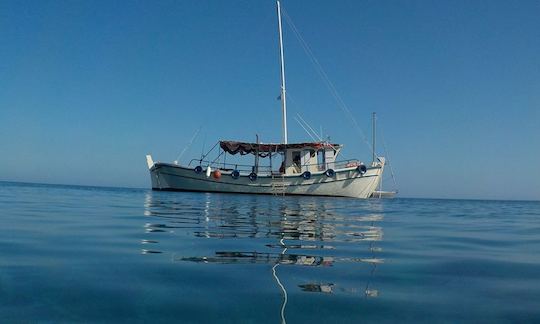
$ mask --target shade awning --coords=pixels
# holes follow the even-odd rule
[[[337,149],[342,146],[339,144],[333,144],[325,142],[310,142],[304,143],[282,144],[277,144],[251,143],[232,141],[220,141],[220,147],[226,152],[233,155],[239,153],[242,155],[251,154],[268,155],[268,153],[283,152],[289,149],[308,149],[319,150],[325,148],[332,148]]]

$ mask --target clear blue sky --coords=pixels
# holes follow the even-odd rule
[[[279,71],[274,1],[0,1],[0,180],[136,187],[150,186],[144,155],[151,152],[156,160],[173,161],[200,125],[204,128],[187,155],[197,156],[205,138],[207,147],[219,139],[253,140],[257,132],[265,142],[280,141]],[[302,1],[284,0],[283,5],[366,133],[370,134],[370,112],[377,111],[382,134],[392,161],[402,197],[540,199],[540,1]],[[344,156],[370,160],[369,150],[330,95],[288,26],[284,30],[290,117],[290,141],[309,140],[292,118],[297,112],[336,142],[345,143]]]

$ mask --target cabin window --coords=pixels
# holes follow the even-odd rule
[[[314,150],[309,150],[309,159],[306,164],[307,164],[308,168],[308,170],[312,167],[316,167],[315,163],[316,164],[317,163],[316,158],[316,151]]]
[[[294,167],[295,173],[300,173],[301,171],[301,152],[299,151],[293,151],[292,154],[292,166]]]
[[[326,170],[325,161],[325,155],[324,150],[320,150],[318,151],[317,152],[317,162],[319,171],[323,171]]]

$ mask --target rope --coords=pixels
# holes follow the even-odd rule
[[[315,141],[319,140],[320,142],[324,142],[324,140],[321,136],[318,135],[308,123],[303,119],[299,113],[297,113],[297,116],[304,122],[306,126],[310,128],[317,138],[317,139],[313,137],[310,133],[299,120],[295,117],[295,121],[297,121],[307,134]],[[291,96],[290,91],[288,91],[287,95],[290,101],[296,104],[295,105],[295,106],[299,106],[298,102]],[[345,154],[341,153],[341,155],[345,160],[346,158]],[[337,150],[334,145],[332,146],[336,152]],[[326,141],[330,144],[330,140]]]
[[[318,138],[320,142],[323,142],[323,140],[313,129],[301,116],[301,115],[297,113],[298,118],[303,122],[314,135],[314,136]]]
[[[202,126],[200,126],[192,137],[191,139],[181,152],[175,160],[179,162],[180,159],[183,155],[191,146],[202,128]]]
[[[385,156],[387,159],[387,164],[390,169],[391,177],[393,181],[394,185],[394,190],[395,188],[396,192],[398,191],[398,187],[397,184],[393,170],[392,165],[390,162],[390,158],[387,151],[386,145],[384,139],[384,137],[381,131],[379,131],[381,138],[383,146],[384,152],[385,152]]]
[[[311,138],[314,142],[317,142],[317,138],[316,140],[312,135],[301,122],[297,117],[295,117],[295,121],[297,121],[297,122]]]
[[[321,78],[333,97],[336,101],[338,106],[345,114],[352,123],[356,130],[360,135],[362,139],[367,146],[372,152],[372,148],[365,134],[354,117],[354,116],[340,95],[336,88],[319,62],[313,53],[311,49],[307,43],[301,35],[299,31],[289,16],[284,9],[282,9],[285,20],[289,25],[306,53],[318,74]]]

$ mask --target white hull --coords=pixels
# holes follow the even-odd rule
[[[255,181],[251,181],[246,174],[241,174],[238,179],[231,178],[231,172],[221,171],[222,175],[220,179],[216,179],[211,175],[207,177],[206,172],[196,173],[194,169],[166,163],[156,163],[150,166],[152,189],[157,190],[215,192],[263,194],[294,195],[337,196],[359,198],[369,198],[378,187],[384,168],[384,159],[380,158],[383,162],[376,166],[368,168],[366,173],[362,175],[355,167],[336,170],[334,177],[327,177],[324,172],[313,173],[310,179],[306,180],[300,175],[281,175],[267,176],[259,175]]]
[[[375,114],[373,114],[373,163],[369,169],[357,160],[349,160],[339,163],[336,159],[344,145],[322,140],[318,135],[314,136],[309,132],[314,130],[300,117],[300,125],[312,137],[313,142],[288,143],[287,129],[285,70],[280,4],[277,0],[281,77],[281,91],[279,99],[282,106],[283,137],[281,143],[261,143],[258,138],[255,143],[232,141],[220,141],[198,160],[191,160],[199,164],[195,169],[167,163],[154,163],[150,155],[147,155],[147,163],[150,170],[152,189],[157,190],[215,192],[262,194],[291,195],[336,196],[359,198],[370,198],[380,184],[385,164],[384,158],[376,157],[375,144]],[[238,168],[238,165],[226,165],[225,160],[226,154],[239,155],[251,154],[256,157],[254,168],[258,174],[252,173],[252,179],[246,174],[242,174],[240,170],[219,170],[221,173],[212,173],[210,167]],[[271,166],[272,156],[282,156],[282,163],[277,174],[273,174]],[[212,162],[204,160],[216,147],[220,150],[219,154]],[[258,159],[270,157],[270,167],[259,167]],[[223,164],[214,163],[224,154]],[[250,170],[249,166],[241,166],[243,171]],[[326,170],[330,176],[319,170]],[[203,171],[203,166],[208,168]]]

